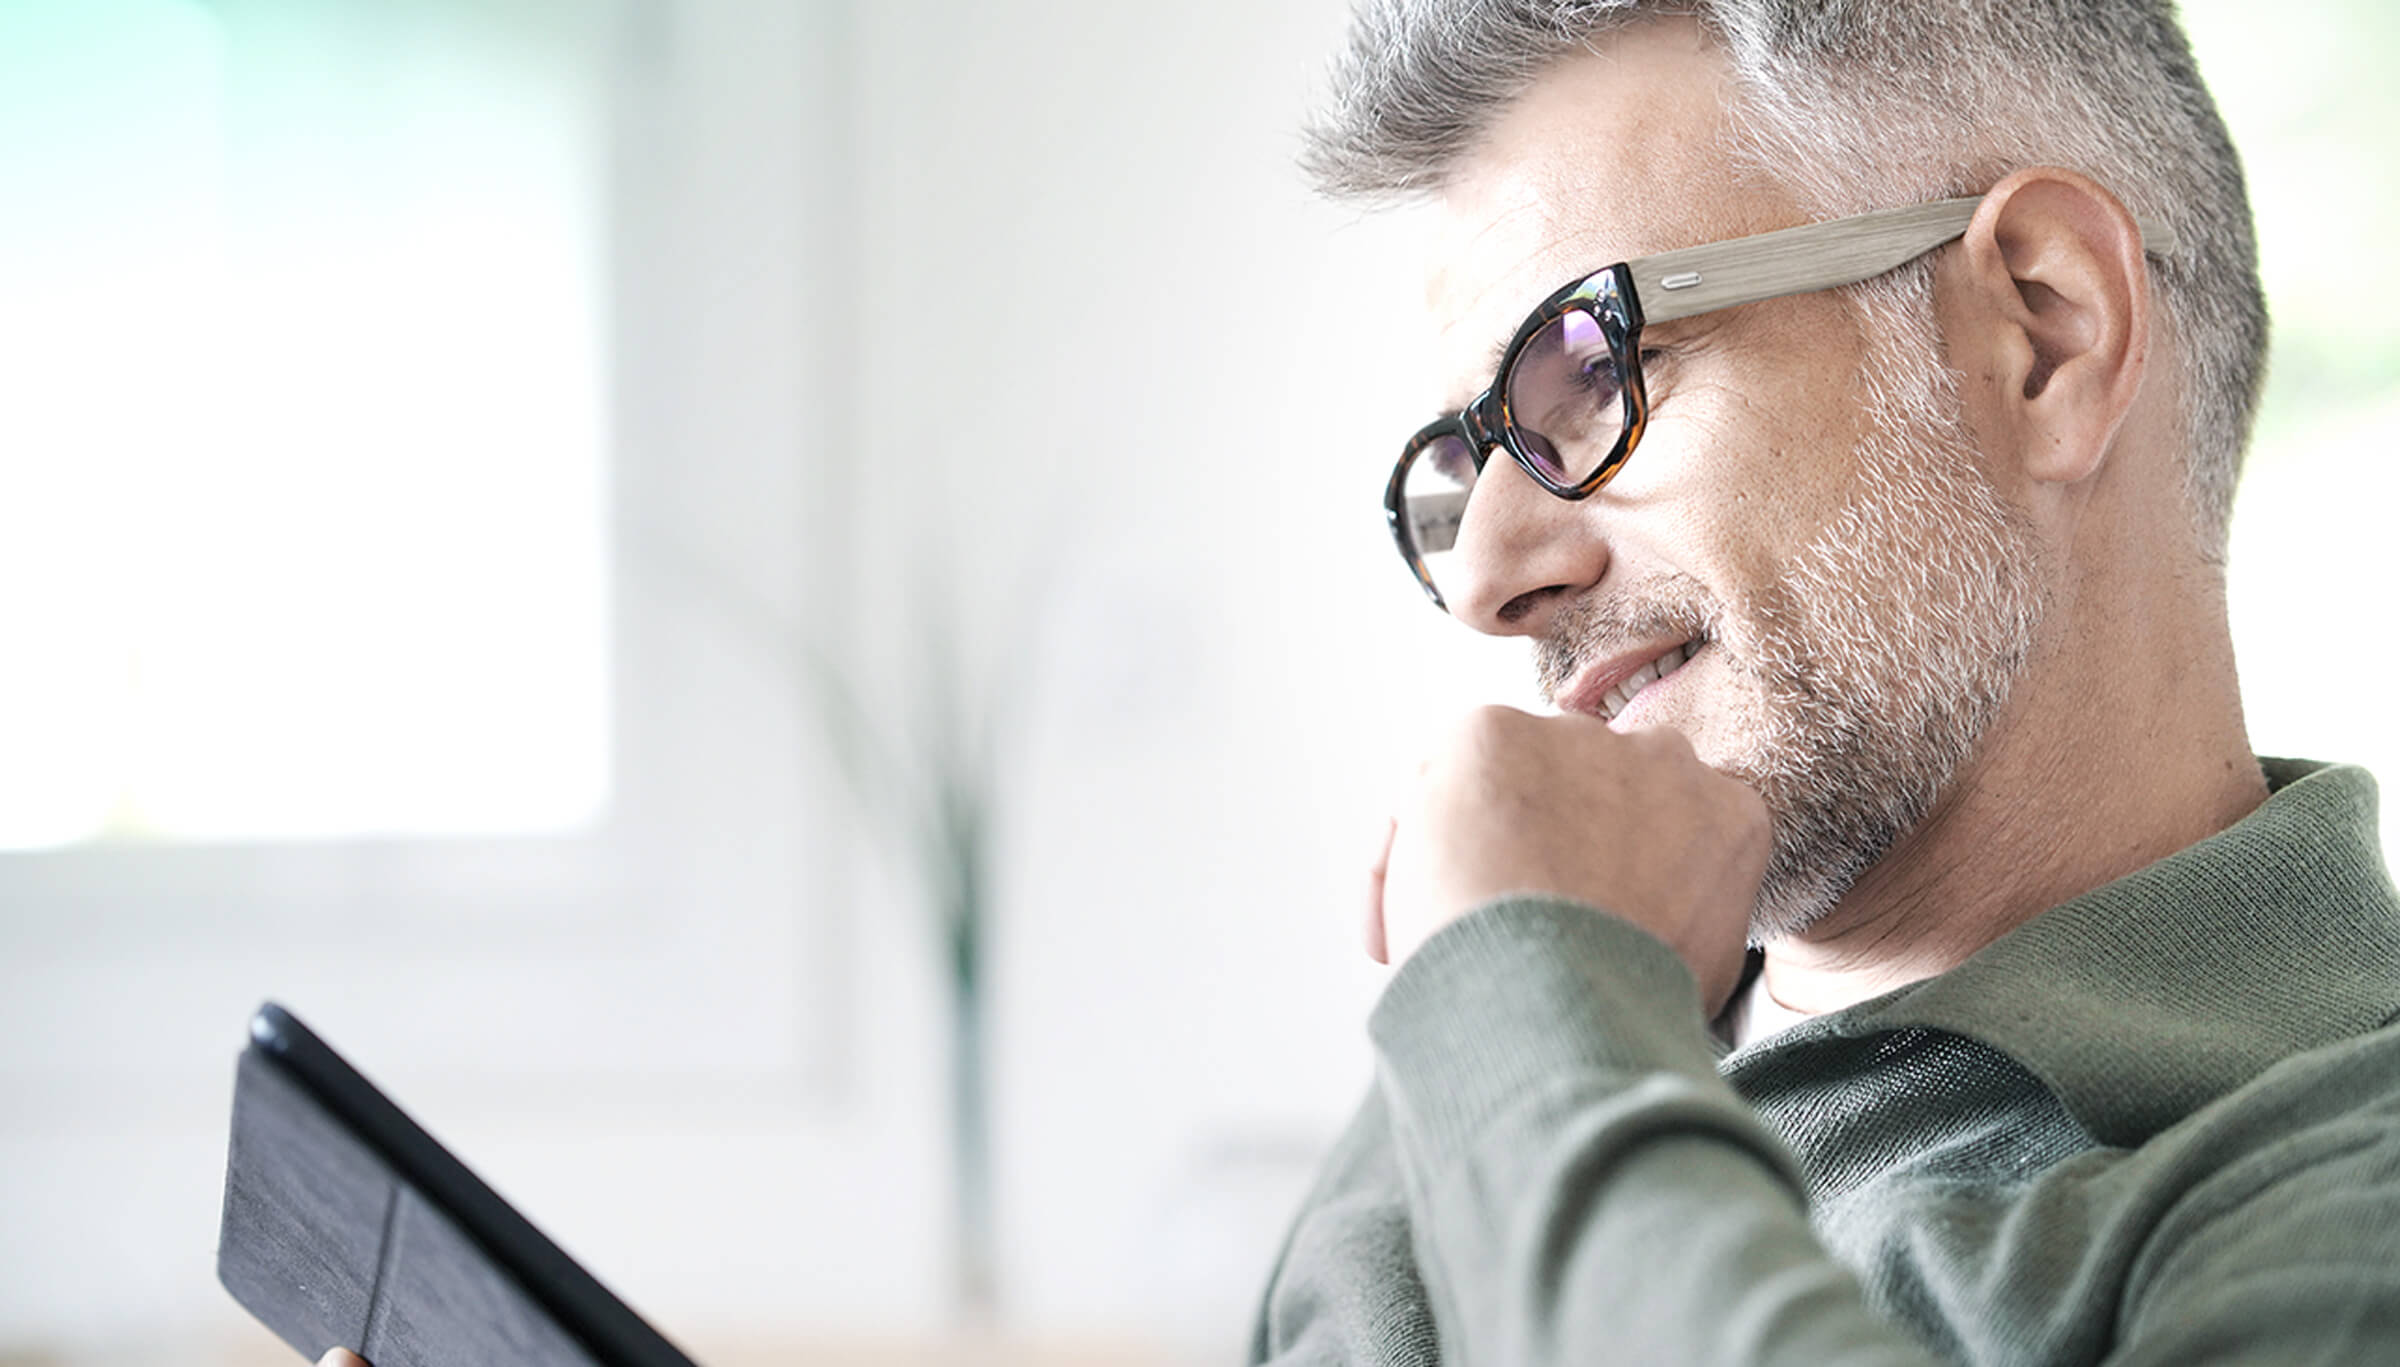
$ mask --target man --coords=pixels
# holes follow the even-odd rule
[[[2248,749],[2223,605],[2224,530],[2266,342],[2242,173],[2165,0],[1682,0],[1367,0],[1309,164],[1336,193],[1426,200],[1442,225],[1429,293],[1447,392],[1394,471],[1388,506],[1408,569],[1465,626],[1529,638],[1556,717],[1484,709],[1434,749],[1375,869],[1368,947],[1399,967],[1372,1016],[1375,1085],[1296,1220],[1265,1296],[1254,1362],[2400,1362],[2400,991],[2400,905],[2377,853],[2373,783],[2359,770],[2256,759]]]

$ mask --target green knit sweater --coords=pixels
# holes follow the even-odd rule
[[[1250,1357],[1272,1363],[2400,1363],[2400,1029],[2400,904],[2378,852],[2374,783],[2362,770],[2267,760],[2271,799],[2234,827],[2034,919],[1948,973],[1805,1023],[1726,1056],[1706,1028],[1690,974],[1661,943],[1621,921],[1569,901],[1517,897],[1481,907],[1431,939],[1394,977],[1371,1017],[1377,1080],[1297,1218],[1269,1285]]]

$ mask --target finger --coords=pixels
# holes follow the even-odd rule
[[[1363,941],[1368,956],[1377,963],[1388,963],[1388,950],[1383,915],[1383,895],[1397,818],[1387,820],[1378,852],[1369,870],[1364,901]]]
[[[1362,938],[1366,954],[1375,963],[1387,965],[1389,961],[1381,906],[1383,878],[1379,872],[1371,876],[1362,929]]]
[[[318,1367],[370,1367],[365,1360],[343,1348],[337,1347],[329,1350],[319,1362]]]

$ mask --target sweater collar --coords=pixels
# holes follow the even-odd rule
[[[2375,781],[2360,768],[2266,759],[2270,799],[2234,826],[2028,921],[1947,973],[1795,1028],[1792,1044],[1922,1026],[1985,1042],[2030,1070],[2104,1144],[2134,1146],[2287,1056],[2373,1030],[2400,1015],[2400,902],[2380,857]]]

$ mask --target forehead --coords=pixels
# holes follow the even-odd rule
[[[1605,35],[1595,49],[1560,61],[1506,109],[1444,188],[1436,206],[1428,295],[1448,407],[1457,407],[1487,384],[1497,351],[1535,304],[1563,283],[1616,261],[1795,222],[1788,196],[1740,166],[1730,151],[1730,80],[1720,52],[1691,20],[1646,21]]]

